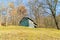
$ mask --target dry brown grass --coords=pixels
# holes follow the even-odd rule
[[[47,28],[35,28],[37,29],[33,28],[27,28],[20,26],[22,27],[18,26],[14,26],[2,27],[1,25],[0,30],[0,40],[60,40],[60,30],[49,28],[51,29]]]

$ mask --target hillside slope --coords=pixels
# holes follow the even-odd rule
[[[20,26],[8,26],[6,27],[0,27],[0,40],[60,40],[60,30],[49,28],[51,29],[47,28],[35,28],[37,29],[33,28],[29,28],[25,27],[27,28]]]

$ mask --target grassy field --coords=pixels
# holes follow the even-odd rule
[[[1,26],[0,29],[0,40],[60,40],[60,30],[49,28],[30,28],[19,26],[9,26],[5,27]]]

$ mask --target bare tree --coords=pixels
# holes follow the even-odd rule
[[[49,15],[52,14],[54,20],[56,25],[57,29],[59,29],[58,23],[56,17],[56,11],[58,0],[42,0],[44,1],[40,0],[35,0],[30,2],[29,1],[30,5],[31,8],[34,13],[36,20],[36,24],[37,22],[40,26],[40,22],[39,24],[40,19],[39,19],[41,15],[42,14],[44,13],[46,17],[46,15],[48,16],[47,14],[49,14]],[[42,9],[39,8],[42,7]],[[42,10],[43,8],[43,11],[41,11]],[[38,11],[40,10],[40,12]],[[38,19],[39,21],[37,21]],[[41,2],[40,3],[40,1],[41,1]],[[46,14],[45,13],[48,13]],[[38,13],[38,12],[39,12],[39,13]],[[42,12],[43,12],[43,13],[42,13]],[[40,13],[40,15],[39,14]]]
[[[43,22],[44,22],[42,14],[44,14],[44,9],[42,8],[39,0],[32,0],[34,1],[30,1],[28,2],[30,7],[29,7],[31,11],[32,9],[30,17],[32,14],[34,19],[34,21],[37,23],[37,27],[43,27],[44,26]],[[42,24],[43,24],[43,25],[42,26]]]
[[[59,0],[46,0],[46,5],[47,3],[48,7],[43,7],[50,10],[54,19],[57,29],[59,29],[58,23],[56,17],[56,9],[58,1]]]
[[[0,11],[0,27],[1,25],[1,15],[2,17],[1,12],[1,8]]]
[[[18,17],[17,15],[18,19],[18,25],[20,20],[21,22],[21,19],[27,15],[27,11],[25,7],[26,6],[20,5],[17,9]]]

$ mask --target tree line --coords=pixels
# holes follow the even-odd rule
[[[9,3],[9,6],[7,7],[2,6],[2,8],[0,9],[0,25],[2,24],[2,25],[18,25],[19,24],[19,22],[23,17],[27,16],[34,20],[35,23],[37,24],[37,28],[40,28],[40,27],[54,27],[54,28],[60,29],[60,25],[59,26],[60,22],[59,22],[60,21],[59,18],[60,18],[60,14],[59,15],[57,15],[57,7],[59,3],[59,0],[28,0],[28,3],[27,6],[24,6],[24,4],[21,4],[22,1],[21,2],[19,2],[20,0],[18,2],[19,6],[15,7],[13,2]],[[6,12],[6,15],[5,14],[3,16],[2,13],[5,13]],[[29,6],[27,7],[27,6]],[[6,11],[4,12],[4,11]],[[21,4],[21,5],[20,5]],[[28,8],[29,8],[29,9]]]

